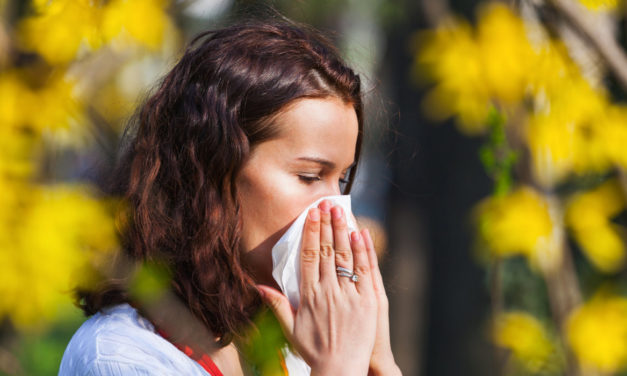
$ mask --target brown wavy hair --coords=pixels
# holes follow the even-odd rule
[[[235,179],[254,146],[275,137],[278,131],[272,119],[293,101],[302,98],[338,97],[353,106],[357,115],[359,127],[355,159],[358,160],[362,141],[363,119],[359,76],[342,61],[338,53],[324,37],[308,28],[283,21],[260,22],[254,21],[203,33],[194,38],[182,57],[143,104],[125,131],[125,144],[111,180],[110,191],[124,198],[128,205],[127,225],[120,235],[124,253],[135,263],[158,260],[169,268],[172,289],[191,311],[219,340],[218,345],[225,346],[247,326],[262,303],[252,279],[242,263],[238,249],[241,224]],[[80,303],[86,314],[92,314],[110,305],[130,301],[123,288],[110,283],[107,288],[79,292]],[[354,168],[350,171],[345,192],[349,192],[356,173]]]

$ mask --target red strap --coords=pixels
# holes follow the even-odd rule
[[[188,356],[193,359],[200,365],[208,372],[209,372],[211,376],[223,376],[223,375],[211,358],[207,354],[203,354],[200,356],[195,355],[193,351],[190,347],[186,346],[181,350]],[[175,344],[180,350],[182,348]]]
[[[212,376],[223,376],[223,375],[211,358],[206,354],[202,354],[199,356],[188,346],[182,346],[178,344],[170,342],[176,347],[183,352],[192,359],[194,360],[205,370]],[[169,341],[168,338],[163,331],[157,329],[157,333],[161,335],[164,338]]]
[[[188,346],[182,346],[178,344],[174,343],[170,341],[165,333],[159,329],[156,329],[157,333],[170,342],[189,357],[194,360],[205,370],[212,376],[223,376],[223,375],[211,358],[206,354],[202,354],[199,356]],[[284,375],[289,376],[289,374],[286,363],[285,358],[280,350],[277,350],[280,361],[281,367],[284,373]]]

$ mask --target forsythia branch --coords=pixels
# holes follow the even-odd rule
[[[587,38],[605,61],[625,90],[627,90],[627,55],[612,35],[599,28],[595,27],[589,14],[580,3],[570,0],[546,0],[551,4],[561,13],[565,16],[566,20],[570,23]]]

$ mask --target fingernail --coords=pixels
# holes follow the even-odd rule
[[[335,207],[333,207],[331,211],[332,213],[332,217],[335,219],[340,219],[342,216],[343,212],[341,207],[337,206]]]
[[[351,240],[354,242],[359,242],[360,240],[360,236],[358,232],[357,231],[353,231],[351,234]]]
[[[329,201],[327,200],[323,200],[320,204],[319,206],[322,211],[326,213],[329,213],[331,208],[331,205]]]
[[[309,216],[310,220],[314,221],[318,221],[320,218],[320,214],[317,208],[311,208],[309,212]]]

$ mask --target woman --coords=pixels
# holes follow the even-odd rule
[[[233,375],[244,374],[247,368],[233,343],[251,323],[251,319],[264,301],[273,311],[292,346],[317,375],[400,374],[390,350],[387,304],[372,242],[367,231],[347,233],[345,213],[325,200],[310,210],[304,228],[301,264],[300,305],[294,311],[272,277],[272,247],[296,217],[316,199],[350,190],[361,145],[363,122],[359,77],[343,63],[328,42],[314,32],[290,24],[252,22],[201,34],[191,44],[183,56],[139,111],[136,124],[129,129],[130,141],[113,179],[112,190],[128,200],[128,225],[121,235],[124,252],[136,263],[159,260],[171,274],[171,289],[208,334],[192,346],[184,335],[168,336],[161,323],[150,322],[133,307],[137,305],[122,286],[111,283],[104,288],[80,292],[83,310],[93,316],[81,327],[67,347],[59,374],[192,374]]]

